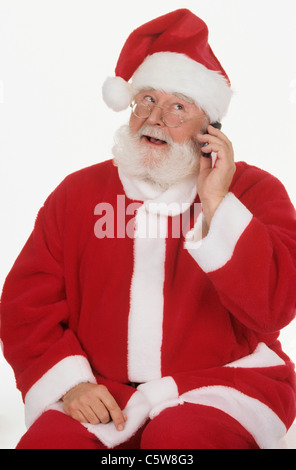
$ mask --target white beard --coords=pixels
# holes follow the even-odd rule
[[[112,150],[115,159],[114,163],[121,168],[127,176],[151,182],[164,190],[190,175],[198,174],[200,149],[198,142],[192,140],[181,144],[176,144],[166,135],[161,130],[151,126],[144,126],[137,135],[133,136],[128,125],[124,125],[118,129],[115,135],[115,144]],[[166,148],[150,148],[140,141],[142,135],[149,135],[167,142]]]

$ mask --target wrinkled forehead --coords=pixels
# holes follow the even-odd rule
[[[178,92],[174,92],[170,93],[163,90],[157,89],[150,87],[145,87],[140,90],[139,90],[136,96],[137,96],[145,92],[150,92],[159,93],[169,96],[167,97],[173,96],[178,98],[191,104],[194,104],[194,100],[191,98],[190,97]]]

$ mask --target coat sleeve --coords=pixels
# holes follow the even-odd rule
[[[96,382],[87,358],[73,330],[69,328],[70,312],[67,300],[64,278],[63,249],[63,235],[66,205],[66,191],[62,185],[51,194],[38,214],[33,231],[6,279],[3,289],[1,301],[1,337],[4,355],[14,370],[17,385],[21,392],[25,403],[26,421],[30,424],[43,411],[58,400],[69,389],[81,382]]]
[[[191,241],[187,239],[185,246],[199,267],[205,272],[217,291],[221,302],[231,314],[247,327],[259,333],[273,333],[288,325],[295,316],[296,294],[296,221],[294,208],[282,184],[274,177],[263,171],[250,167],[235,179],[230,191],[226,196],[215,213],[207,236],[200,241]]]

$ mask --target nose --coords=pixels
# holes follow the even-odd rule
[[[162,119],[163,110],[160,106],[154,105],[151,113],[146,122],[151,125],[155,125],[159,127],[164,127],[165,125]]]

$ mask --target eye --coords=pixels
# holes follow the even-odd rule
[[[148,95],[144,97],[144,101],[151,102],[149,103],[154,103],[155,102],[154,98]]]
[[[178,103],[174,105],[174,109],[178,111],[184,111],[184,109],[185,109],[183,105],[179,103]]]

